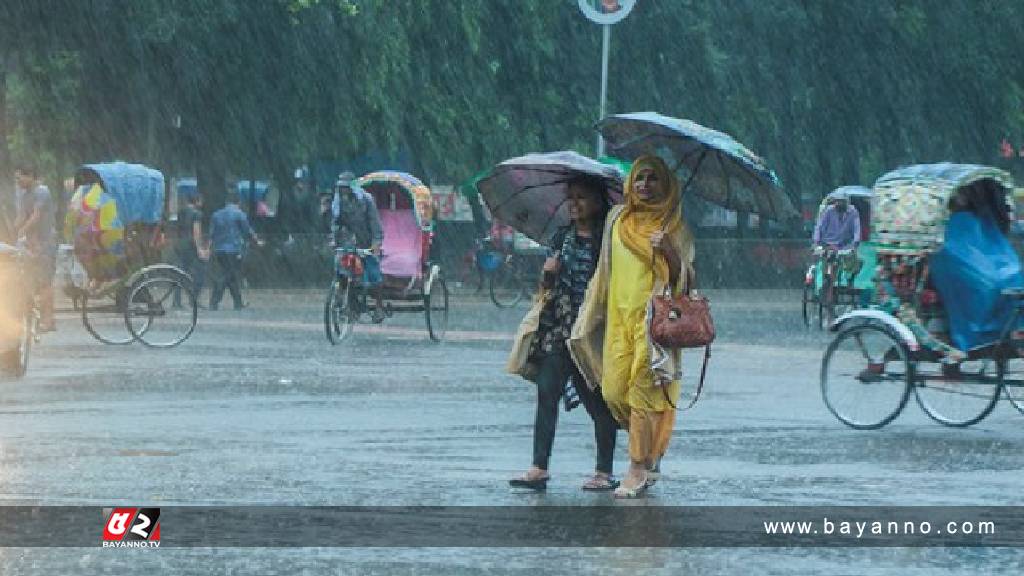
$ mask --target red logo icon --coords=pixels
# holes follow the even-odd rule
[[[104,510],[105,524],[102,538],[104,547],[159,547],[160,537],[160,508],[114,508]]]

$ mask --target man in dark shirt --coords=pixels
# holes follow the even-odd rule
[[[49,189],[39,181],[38,174],[34,166],[22,165],[15,170],[16,190],[16,216],[14,225],[18,242],[23,242],[34,263],[33,270],[35,288],[40,308],[39,332],[53,331],[55,327],[52,283],[55,274],[57,249],[55,225],[55,206]]]
[[[212,252],[219,271],[211,293],[209,310],[216,310],[223,295],[225,287],[229,289],[233,300],[235,310],[241,310],[244,306],[241,295],[240,284],[242,252],[245,245],[250,239],[260,246],[264,245],[251,227],[245,214],[239,207],[239,196],[236,190],[228,190],[226,205],[212,215],[210,232]]]
[[[175,245],[175,253],[182,267],[193,279],[197,301],[204,285],[206,261],[210,258],[209,250],[204,246],[202,228],[202,196],[197,192],[188,197],[186,203],[178,212],[177,229],[177,237]],[[176,292],[174,296],[174,306],[181,306],[181,292]]]

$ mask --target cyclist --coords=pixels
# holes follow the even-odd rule
[[[369,249],[373,253],[362,258],[364,266],[364,285],[371,290],[377,303],[371,319],[376,323],[382,322],[385,317],[383,306],[383,279],[380,263],[383,232],[378,210],[372,195],[353,184],[354,176],[351,172],[342,172],[335,183],[335,192],[332,204],[334,241],[336,246],[353,246],[359,249]]]
[[[856,249],[861,239],[860,216],[856,207],[850,204],[848,196],[841,193],[833,196],[832,201],[821,214],[815,227],[813,235],[813,242],[815,253],[820,254],[827,249],[836,250],[839,265],[846,274],[847,284],[852,285],[855,277],[859,271],[862,264],[857,256]]]

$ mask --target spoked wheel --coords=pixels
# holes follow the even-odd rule
[[[1024,358],[1016,357],[1012,357],[1004,361],[1003,388],[1007,397],[1015,408],[1024,415]]]
[[[857,429],[877,429],[892,421],[904,408],[909,398],[911,366],[906,347],[887,330],[876,325],[860,324],[843,330],[829,346],[823,359],[821,371],[821,387],[824,401],[829,410],[843,423]]]
[[[964,427],[977,423],[988,415],[994,408],[999,398],[1003,373],[1003,363],[992,359],[980,359],[961,363],[956,371],[950,368],[943,370],[941,365],[935,364],[926,369],[922,368],[914,375],[914,389],[917,402],[929,417],[942,424],[953,427]]]
[[[35,338],[37,320],[34,311],[29,311],[23,315],[21,331],[16,348],[0,354],[0,367],[9,374],[17,379],[23,377],[27,370],[32,345]]]
[[[352,333],[356,317],[351,305],[352,301],[350,294],[350,284],[347,278],[337,278],[331,285],[325,305],[324,314],[324,322],[327,339],[333,345],[339,344]]]
[[[520,270],[513,260],[509,259],[489,276],[489,288],[492,301],[500,308],[508,308],[516,306],[525,297],[525,287]]]
[[[449,306],[449,294],[443,277],[438,276],[433,282],[429,290],[424,295],[424,306],[427,326],[431,340],[437,342],[442,341],[447,331]]]
[[[125,319],[128,291],[119,287],[113,296],[94,298],[87,293],[82,295],[82,316],[83,324],[88,332],[100,342],[113,345],[127,345],[134,341],[134,338],[126,326]]]
[[[132,337],[147,346],[157,348],[168,348],[176,346],[188,339],[194,331],[198,315],[198,303],[194,288],[187,276],[166,274],[150,276],[135,284],[129,294],[124,321]]]

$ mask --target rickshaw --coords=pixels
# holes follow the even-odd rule
[[[824,354],[820,375],[823,398],[828,409],[842,422],[856,429],[876,429],[890,422],[903,410],[911,394],[929,417],[944,425],[960,427],[976,424],[990,413],[1003,393],[1019,411],[1024,412],[1024,333],[1019,329],[1024,298],[1024,281],[1018,256],[1006,236],[1013,211],[1008,196],[1013,184],[1009,173],[992,167],[944,163],[906,167],[884,175],[874,184],[871,215],[872,236],[877,248],[876,287],[870,308],[854,310],[838,318],[829,328],[837,333]]]
[[[31,347],[36,339],[39,319],[39,310],[36,300],[33,296],[33,284],[28,266],[29,255],[24,249],[0,242],[0,287],[4,296],[0,301],[0,370],[19,379],[27,370]]]
[[[67,235],[73,239],[74,253],[87,271],[88,285],[81,288],[82,320],[87,331],[101,343],[123,345],[138,341],[149,347],[164,348],[176,346],[190,337],[197,322],[198,304],[192,278],[179,268],[161,262],[162,229],[165,212],[165,179],[159,171],[142,165],[116,162],[84,165],[75,173],[75,192],[70,202],[65,224]],[[176,306],[170,301],[175,292],[182,296],[180,305]]]
[[[861,186],[842,186],[832,191],[822,199],[817,214],[819,220],[826,209],[837,197],[846,197],[859,214],[861,236],[855,253],[861,265],[853,279],[840,265],[839,259],[845,255],[833,250],[815,249],[815,261],[810,264],[805,272],[802,296],[802,315],[805,326],[810,326],[813,321],[822,330],[845,313],[862,305],[864,296],[873,290],[872,278],[875,262],[875,246],[870,240],[871,189]]]
[[[433,238],[432,197],[429,188],[415,177],[406,173],[391,171],[377,171],[355,179],[354,185],[371,194],[378,209],[383,233],[380,264],[384,283],[385,310],[388,317],[394,313],[424,313],[429,337],[434,341],[442,341],[448,328],[449,294],[441,267],[429,258]],[[364,285],[362,260],[370,251],[340,245],[335,250],[334,266],[335,272],[325,304],[324,317],[326,337],[331,344],[339,344],[351,334],[355,325],[371,311],[369,291]]]

